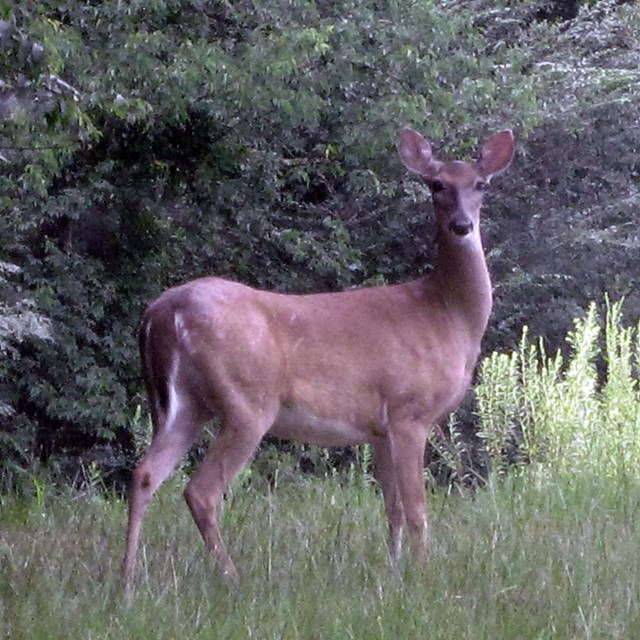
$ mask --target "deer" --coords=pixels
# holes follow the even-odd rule
[[[265,435],[328,447],[370,444],[374,476],[381,489],[386,515],[390,563],[396,566],[401,556],[404,524],[416,566],[427,566],[428,529],[423,457],[430,431],[460,405],[469,389],[492,307],[492,288],[479,228],[481,206],[487,184],[510,165],[516,148],[511,130],[500,131],[484,142],[477,161],[440,161],[434,157],[430,143],[411,127],[400,131],[398,150],[401,163],[425,182],[431,193],[437,230],[435,268],[420,278],[404,283],[348,289],[340,292],[292,295],[257,289],[226,279],[206,276],[166,290],[146,308],[139,332],[140,354],[153,427],[152,442],[133,472],[130,490],[126,544],[121,573],[126,593],[132,593],[142,520],[152,497],[192,446],[207,423],[217,419],[217,432],[204,458],[184,489],[184,498],[210,555],[229,582],[240,578],[220,531],[217,515],[230,482],[248,464]]]

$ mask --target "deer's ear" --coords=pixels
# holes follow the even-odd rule
[[[513,134],[511,130],[506,130],[496,134],[487,140],[482,147],[480,160],[478,162],[479,169],[484,178],[488,181],[494,176],[502,172],[508,167],[512,160],[515,152],[515,144]]]
[[[398,146],[399,155],[402,162],[407,169],[422,176],[427,177],[431,176],[435,171],[439,163],[434,159],[430,144],[417,132],[409,128],[406,128],[401,131]]]

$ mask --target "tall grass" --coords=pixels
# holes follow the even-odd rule
[[[612,304],[607,299],[603,328],[595,306],[591,305],[583,318],[575,321],[574,329],[567,335],[568,355],[546,353],[543,342],[531,343],[525,329],[519,349],[509,354],[494,353],[482,362],[481,380],[476,390],[482,434],[495,469],[504,471],[506,460],[505,452],[516,450],[521,459],[543,471],[558,474],[589,473],[617,478],[636,477],[640,468],[640,390],[637,382],[640,365],[640,328],[622,326],[622,302]]]
[[[612,479],[583,478],[573,483],[528,482],[523,476],[511,475],[474,495],[435,493],[430,497],[431,551],[429,575],[418,573],[408,558],[398,576],[391,572],[387,558],[382,500],[374,486],[359,479],[353,483],[331,478],[286,483],[269,492],[237,487],[224,507],[223,528],[243,577],[237,589],[226,586],[208,558],[179,494],[178,479],[163,488],[146,521],[136,597],[130,609],[125,606],[118,586],[118,567],[122,551],[126,511],[124,502],[97,494],[47,493],[43,501],[1,497],[0,564],[0,637],[14,640],[120,638],[287,638],[383,638],[478,639],[578,638],[626,639],[640,637],[640,565],[636,559],[640,540],[640,486],[623,492]]]

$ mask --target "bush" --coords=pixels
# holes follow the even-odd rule
[[[519,349],[510,353],[493,353],[483,361],[477,393],[481,433],[496,471],[506,471],[507,453],[516,451],[516,459],[555,474],[591,474],[622,479],[635,477],[640,460],[640,327],[622,327],[622,302],[611,304],[607,299],[603,332],[593,303],[566,338],[571,350],[566,358],[559,351],[552,355],[547,354],[543,342],[531,343],[525,328]]]

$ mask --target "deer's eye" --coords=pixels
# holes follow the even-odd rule
[[[478,180],[475,184],[474,186],[477,191],[484,191],[486,187],[486,182],[482,181],[483,180]]]
[[[431,184],[431,188],[434,194],[435,193],[439,193],[445,190],[445,185],[439,180],[433,180]]]

